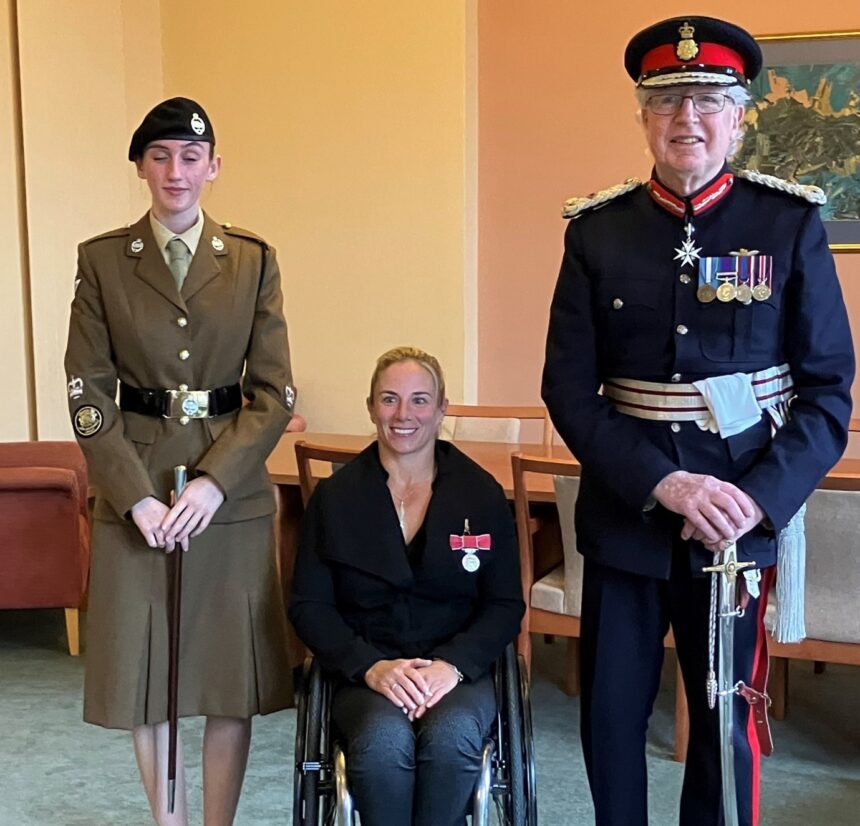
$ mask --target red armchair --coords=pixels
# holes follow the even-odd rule
[[[79,611],[85,600],[90,558],[90,532],[87,508],[88,485],[85,460],[77,444],[73,442],[24,442],[20,443],[0,443],[0,609],[43,608],[64,608],[70,655],[77,656],[79,652]]]

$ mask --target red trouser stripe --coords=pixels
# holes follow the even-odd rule
[[[766,689],[768,670],[767,633],[764,626],[764,616],[767,608],[768,596],[775,572],[775,565],[763,570],[760,585],[760,596],[757,608],[757,637],[751,674],[751,686],[763,693]],[[750,710],[748,718],[746,734],[751,749],[751,797],[752,805],[751,820],[752,826],[758,826],[760,809],[760,795],[761,753],[754,716]]]

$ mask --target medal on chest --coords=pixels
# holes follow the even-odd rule
[[[469,519],[464,520],[464,530],[462,535],[450,534],[449,539],[450,548],[454,551],[463,551],[461,562],[464,569],[470,573],[475,573],[480,567],[481,561],[477,552],[491,550],[491,534],[470,535]]]
[[[735,300],[748,305],[752,300],[765,301],[772,293],[772,256],[759,254],[758,250],[749,250],[742,248],[738,251],[732,251],[728,256],[700,257],[698,275],[699,285],[697,296],[704,304],[716,299],[725,303]]]

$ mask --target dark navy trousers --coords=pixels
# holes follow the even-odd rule
[[[596,826],[648,826],[647,806],[646,731],[659,685],[666,632],[672,627],[687,694],[690,722],[690,738],[680,805],[679,826],[723,826],[722,793],[718,711],[707,706],[706,682],[709,665],[708,634],[710,576],[692,576],[688,554],[679,546],[674,553],[670,580],[660,580],[626,572],[585,559],[581,627],[582,718],[581,733],[585,762],[596,814]],[[740,826],[756,826],[758,818],[759,754],[746,701],[736,696],[734,720],[735,767]],[[750,600],[743,617],[735,620],[735,678],[749,683],[759,658],[765,657],[763,615],[768,577],[762,574],[762,597]]]

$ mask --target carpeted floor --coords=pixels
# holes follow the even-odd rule
[[[62,611],[0,611],[0,826],[144,826],[150,822],[127,733],[102,730],[82,723],[80,713],[84,661],[66,655]],[[829,666],[823,675],[813,675],[810,664],[792,663],[789,719],[773,724],[777,753],[763,764],[762,826],[856,826],[860,821],[860,669]],[[536,733],[540,822],[546,826],[590,826],[593,821],[578,741],[578,700],[564,696],[560,688],[565,644],[547,646],[536,640],[533,702]],[[255,720],[255,735],[236,826],[271,826],[291,823],[292,754],[295,712],[287,711]],[[672,761],[672,679],[659,697],[649,736],[651,826],[673,825],[683,768]],[[202,721],[192,720],[181,723],[189,772],[191,824],[201,824],[200,758]],[[671,678],[675,666],[667,661],[666,674]]]

